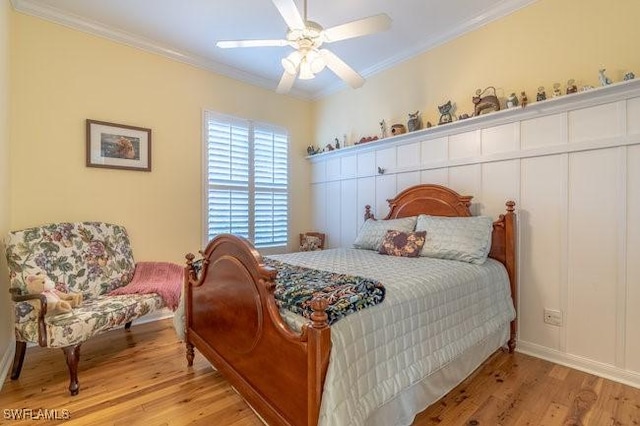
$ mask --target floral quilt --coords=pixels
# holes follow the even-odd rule
[[[336,273],[287,264],[271,258],[264,258],[264,263],[278,271],[276,279],[275,298],[278,306],[310,319],[312,313],[311,302],[314,296],[322,296],[330,303],[327,309],[328,321],[330,325],[350,314],[382,302],[385,295],[385,287],[379,282],[372,279],[356,276]]]

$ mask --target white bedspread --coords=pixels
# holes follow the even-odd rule
[[[434,373],[501,328],[516,316],[510,296],[509,283],[506,271],[502,264],[491,259],[481,266],[455,261],[426,258],[404,258],[380,255],[374,251],[351,249],[334,249],[322,251],[270,256],[281,261],[302,266],[377,279],[386,287],[385,300],[380,304],[351,315],[332,325],[332,348],[322,401],[319,425],[335,426],[364,425],[375,410],[391,400],[401,391]]]

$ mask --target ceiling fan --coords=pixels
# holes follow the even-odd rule
[[[370,34],[386,30],[390,27],[391,21],[390,17],[384,13],[325,29],[317,23],[307,20],[307,0],[304,0],[304,8],[303,15],[300,14],[293,0],[272,0],[289,28],[285,39],[218,41],[216,45],[221,48],[254,47],[279,47],[292,46],[295,50],[281,61],[284,68],[284,72],[277,88],[277,93],[287,93],[292,87],[296,77],[303,79],[311,79],[326,67],[332,71],[353,88],[361,87],[364,83],[364,78],[332,52],[320,47],[325,43],[329,43]]]

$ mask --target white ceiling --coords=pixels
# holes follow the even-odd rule
[[[219,40],[250,39],[283,39],[288,28],[271,0],[11,0],[16,10],[155,52],[235,78],[275,90],[283,71],[280,60],[292,51],[292,47],[271,47],[228,49],[217,48],[214,43]],[[391,29],[384,32],[325,45],[365,78],[442,43],[530,4],[536,0],[308,0],[308,19],[317,22],[326,28],[380,13],[387,13],[392,19]],[[325,69],[312,80],[297,80],[291,93],[296,96],[315,99],[346,87],[330,70]],[[303,0],[294,0],[301,11]]]

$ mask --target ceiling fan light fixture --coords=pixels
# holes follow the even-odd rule
[[[309,80],[314,78],[315,76],[311,69],[311,66],[309,62],[305,56],[301,61],[300,66],[300,72],[298,78],[302,80]]]
[[[286,72],[293,75],[297,74],[300,65],[302,60],[302,56],[299,51],[294,51],[289,55],[281,60],[281,63]]]
[[[323,57],[319,54],[317,50],[312,50],[307,53],[306,57],[306,61],[309,63],[311,72],[315,74],[319,73],[326,67],[326,63]]]

